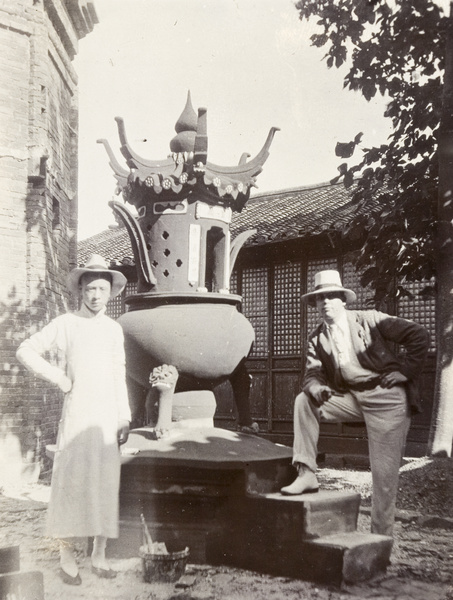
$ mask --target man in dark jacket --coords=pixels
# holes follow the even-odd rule
[[[315,290],[303,296],[304,300],[315,304],[323,321],[311,335],[309,339],[306,367],[302,393],[295,400],[293,463],[299,472],[295,481],[281,490],[285,496],[317,491],[316,461],[320,422],[366,422],[373,484],[372,532],[392,536],[399,471],[412,413],[419,411],[419,381],[429,344],[428,332],[419,324],[374,310],[358,311],[346,310],[346,303],[357,299],[354,292],[342,286],[339,272],[330,270],[315,274]],[[397,353],[396,343],[404,348],[404,352]]]

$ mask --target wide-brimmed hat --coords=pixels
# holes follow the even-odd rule
[[[342,286],[340,274],[337,270],[325,270],[316,273],[314,279],[315,290],[303,295],[302,294],[302,299],[309,302],[315,301],[317,295],[335,292],[340,292],[344,294],[347,302],[353,302],[356,300],[356,296],[355,292]]]
[[[79,282],[82,275],[86,273],[108,273],[112,280],[110,299],[113,298],[119,294],[124,288],[127,282],[126,277],[120,272],[115,270],[109,269],[105,260],[103,257],[94,253],[83,267],[78,267],[71,270],[67,277],[67,286],[70,292],[77,295],[79,290]]]

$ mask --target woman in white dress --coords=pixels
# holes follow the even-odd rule
[[[53,468],[46,534],[60,540],[60,575],[65,583],[79,585],[81,580],[73,550],[73,538],[93,536],[92,571],[101,578],[113,578],[116,574],[109,566],[105,556],[106,538],[117,538],[119,527],[120,444],[127,442],[131,417],[125,380],[124,338],[121,326],[105,314],[105,307],[109,299],[120,293],[126,284],[126,278],[118,271],[109,270],[104,259],[94,254],[83,268],[73,269],[68,276],[67,284],[70,291],[80,295],[80,310],[57,317],[21,344],[17,352],[17,359],[37,376],[58,386],[65,394]],[[41,356],[51,350],[64,359],[65,366],[54,366]]]

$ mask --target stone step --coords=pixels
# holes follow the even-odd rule
[[[368,580],[384,572],[389,564],[393,541],[391,537],[368,533],[351,532],[334,534],[304,542],[302,550],[304,557],[302,567],[302,578],[310,580],[339,585],[343,583],[356,583]]]
[[[360,504],[360,494],[352,492],[321,490],[318,492],[292,496],[284,496],[279,493],[274,493],[252,496],[248,495],[248,518],[253,521],[256,517],[262,521],[262,515],[267,513],[271,521],[276,523],[284,517],[285,522],[291,523],[290,528],[296,536],[308,539],[343,532],[352,532],[356,530]]]
[[[356,531],[360,499],[360,494],[332,491],[321,491],[297,496],[286,496],[276,493],[252,496],[230,502],[228,507],[229,519],[223,518],[224,528],[219,532],[209,537],[206,554],[208,562],[227,565],[264,572],[275,575],[318,580],[336,584],[347,578],[343,575],[343,561],[347,576],[356,581],[358,568],[354,571],[354,561],[358,561],[356,547],[363,545],[365,565],[361,571],[363,577],[374,575],[388,560],[389,553],[375,563],[368,558],[366,553],[367,543],[374,545],[370,552],[371,557],[375,551],[379,558],[384,550],[376,545],[376,536],[363,538]],[[316,556],[316,565],[312,564],[311,556]],[[330,560],[333,565],[323,573]],[[323,566],[319,569],[315,568],[317,563]]]
[[[276,576],[290,577],[312,581],[328,585],[341,586],[342,583],[354,583],[365,581],[385,572],[389,563],[393,541],[390,537],[371,534],[363,534],[355,531],[336,533],[309,540],[294,535],[288,536],[289,528],[285,535],[280,529],[276,537],[270,538],[263,529],[259,533],[254,526],[251,530],[244,529],[242,535],[237,531],[233,531],[230,535],[219,538],[209,546],[208,561],[217,565],[221,564],[270,574]]]

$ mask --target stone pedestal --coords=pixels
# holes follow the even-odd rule
[[[292,452],[290,448],[272,443],[259,437],[220,429],[203,427],[174,429],[168,438],[153,441],[151,430],[144,428],[133,430],[124,449],[120,498],[120,539],[109,547],[115,556],[137,556],[141,541],[140,513],[144,514],[154,540],[165,543],[171,552],[190,547],[190,562],[228,565],[274,574],[334,584],[362,581],[386,570],[392,546],[392,538],[356,532],[360,496],[354,493],[322,491],[318,493],[287,497],[279,493],[280,488],[293,480],[295,471],[291,464]]]
[[[216,409],[216,401],[213,392],[208,390],[193,391],[179,392],[173,394],[172,415],[172,420],[176,429],[189,428],[210,428],[214,427],[214,417]]]
[[[20,551],[19,546],[12,546],[8,547],[0,548],[0,600],[44,600],[44,585],[43,574],[38,571],[20,571]]]

